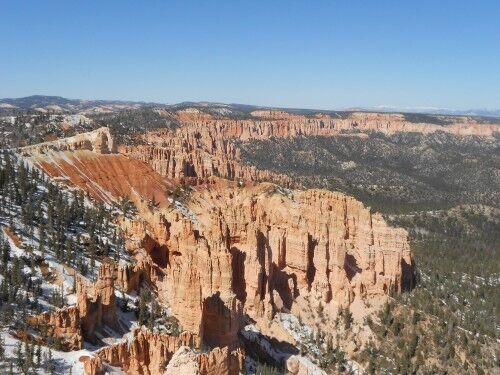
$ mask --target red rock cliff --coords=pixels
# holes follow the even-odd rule
[[[254,181],[269,180],[283,184],[292,182],[288,177],[257,169],[252,166],[241,163],[239,148],[231,140],[267,139],[271,137],[322,136],[336,136],[345,131],[367,132],[374,131],[387,133],[406,132],[430,133],[440,131],[461,135],[491,136],[500,131],[500,124],[480,124],[470,118],[462,118],[455,123],[446,125],[407,122],[402,114],[353,113],[348,118],[340,118],[323,115],[310,116],[294,115],[285,112],[267,111],[254,111],[248,119],[235,119],[220,117],[215,117],[197,110],[186,110],[175,112],[182,127],[174,130],[161,130],[149,132],[140,137],[146,144],[135,146],[122,146],[118,149],[123,153],[148,163],[161,175],[171,178],[220,176],[226,178]]]
[[[128,374],[147,375],[157,375],[165,373],[166,367],[176,351],[182,347],[197,347],[196,337],[188,333],[184,333],[177,337],[154,333],[141,329],[135,329],[126,341],[100,349],[94,353],[94,357],[88,357],[83,359],[85,363],[86,375],[95,375],[100,373],[103,363],[120,368]],[[194,356],[199,368],[199,373],[203,375],[236,375],[243,369],[243,354],[239,351],[230,352],[227,348],[221,349],[217,348],[207,354],[199,354]]]
[[[143,270],[157,290],[159,298],[169,304],[185,329],[200,334],[204,342],[213,345],[236,347],[245,313],[256,320],[271,318],[276,311],[283,309],[291,310],[296,303],[303,304],[305,297],[323,302],[326,311],[337,311],[339,306],[349,306],[356,298],[367,300],[403,290],[405,276],[411,272],[412,262],[406,231],[388,226],[379,214],[373,214],[358,201],[343,194],[320,190],[288,191],[271,184],[248,185],[241,189],[238,184],[211,178],[206,185],[198,185],[186,202],[164,210],[149,218],[150,232],[148,241],[159,241],[143,253]],[[145,236],[144,232],[132,231],[131,236]],[[159,263],[154,259],[165,259],[165,263]],[[155,238],[154,232],[162,234]]]
[[[93,283],[86,283],[82,278],[77,278],[76,288],[77,296],[77,306],[79,313],[83,335],[85,339],[90,341],[94,340],[96,330],[105,325],[119,332],[120,328],[117,320],[115,291],[114,286],[115,268],[113,264],[109,262],[105,262],[100,265],[97,282]]]

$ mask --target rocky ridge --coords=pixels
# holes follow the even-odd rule
[[[63,151],[88,150],[98,154],[103,154],[114,153],[116,150],[116,146],[110,133],[108,128],[102,127],[91,132],[75,135],[75,136],[47,142],[41,143],[35,145],[22,147],[19,149],[19,153],[29,155],[44,154],[52,150]]]

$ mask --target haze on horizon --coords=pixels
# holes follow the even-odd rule
[[[0,27],[0,98],[10,98],[41,94],[83,99],[109,99],[172,103],[187,101],[203,101],[283,107],[322,109],[389,106],[395,108],[435,107],[467,110],[473,108],[499,109],[500,105],[500,51],[496,46],[500,45],[500,4],[495,1],[422,1],[417,3],[371,2],[317,2],[313,8],[304,2],[205,2],[189,1],[172,4],[153,2],[144,5],[128,1],[46,2],[9,0],[3,3]]]

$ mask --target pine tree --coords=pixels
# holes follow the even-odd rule
[[[22,371],[25,360],[22,349],[22,343],[20,342],[19,341],[16,345],[15,351],[14,352],[16,360],[16,365],[20,372],[21,371]]]
[[[40,344],[38,344],[36,350],[35,355],[36,353],[36,367],[38,370],[41,366],[42,356],[42,352]]]
[[[148,310],[147,306],[149,294],[146,289],[142,288],[140,293],[139,300],[138,317],[139,325],[143,325],[147,323],[148,314]]]
[[[49,347],[48,353],[47,351],[46,354],[44,363],[44,367],[47,372],[52,375],[55,371],[55,366],[53,362],[53,356],[52,351]]]
[[[2,237],[1,239],[0,237],[1,257],[1,270],[4,275],[7,270],[9,260],[11,259],[10,250],[10,246],[8,242]],[[0,230],[0,235],[4,232]]]
[[[347,330],[351,328],[351,325],[353,321],[352,314],[349,309],[349,307],[346,307],[343,312],[344,328]]]
[[[22,270],[23,266],[22,266],[20,258],[16,257],[14,257],[13,262],[11,273],[11,281],[13,285],[13,286],[17,287],[21,285],[23,280],[22,273],[23,275]]]
[[[5,343],[2,335],[0,333],[0,361],[4,361],[5,357]]]

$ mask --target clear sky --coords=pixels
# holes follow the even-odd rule
[[[428,106],[453,109],[500,108],[500,0],[430,0],[408,1],[404,0],[286,1],[271,0],[263,1],[186,1],[89,0],[83,1],[0,0],[0,97],[17,97],[35,94],[58,95],[71,98],[140,100],[169,103],[192,100],[325,109],[384,105],[406,107]]]

